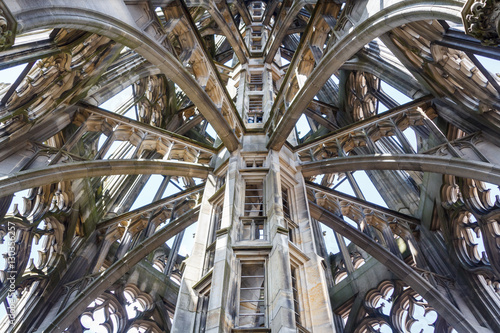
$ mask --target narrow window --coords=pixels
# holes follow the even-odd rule
[[[282,186],[282,193],[283,209],[284,217],[290,219],[291,219],[290,208],[288,192],[288,189]]]
[[[226,180],[226,176],[225,174],[223,175],[219,177],[218,176],[217,187],[218,189],[222,187],[225,184]]]
[[[243,263],[241,266],[240,289],[239,312],[239,319],[238,323],[239,327],[255,328],[256,327],[265,327],[266,318],[265,317],[265,271],[264,262],[259,262],[257,263]]]
[[[250,219],[244,218],[246,219],[242,219],[242,223],[243,231],[241,239],[244,240],[266,240],[264,229],[265,221],[263,218],[254,218]]]
[[[261,51],[262,47],[262,30],[259,28],[255,28],[255,27],[252,29],[251,38],[252,51]]]
[[[242,227],[241,240],[265,240],[265,224],[264,209],[263,184],[262,180],[257,182],[246,182],[245,192],[244,215],[241,219]]]
[[[299,300],[298,286],[297,277],[298,273],[296,268],[292,266],[291,269],[292,287],[294,306],[295,318],[297,326],[301,325],[300,309]]]
[[[294,243],[296,242],[296,231],[297,225],[292,221],[290,203],[289,190],[288,188],[282,185],[282,192],[283,212],[286,226],[288,230],[288,232],[289,240]]]
[[[247,182],[245,189],[245,199],[244,216],[264,216],[263,197],[263,184],[262,180],[257,182]]]
[[[220,229],[222,218],[222,204],[219,204],[214,207],[211,228],[211,230],[208,241],[208,245],[205,254],[205,263],[204,267],[203,274],[205,274],[213,267],[215,258],[216,232]]]
[[[258,51],[262,49],[262,40],[259,38],[254,38],[252,44],[252,48],[254,51]]]
[[[210,234],[209,244],[213,243],[216,239],[216,231],[220,229],[222,220],[222,214],[223,210],[222,208],[222,204],[217,204],[214,208],[213,218],[212,225],[211,236]]]
[[[255,158],[251,159],[246,159],[245,162],[247,168],[263,167],[264,161],[264,159],[262,158]]]
[[[259,95],[254,95],[256,96],[251,96],[250,95],[249,100],[248,123],[262,123],[263,117],[263,96]]]
[[[209,299],[210,297],[209,293],[199,297],[198,303],[197,308],[198,306],[199,320],[199,332],[202,333],[206,332],[206,324],[208,312]]]
[[[262,91],[263,89],[263,74],[261,73],[253,73],[251,74],[250,75],[250,79],[249,90],[252,91]]]

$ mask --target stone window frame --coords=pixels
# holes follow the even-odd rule
[[[217,238],[217,231],[222,228],[222,224],[224,208],[224,192],[221,192],[211,203],[212,209],[211,209],[209,233],[207,241],[207,246],[215,242]]]
[[[297,328],[297,332],[303,332],[308,333],[309,331],[306,327],[311,327],[312,323],[312,316],[310,312],[310,307],[307,288],[306,283],[306,267],[305,269],[306,262],[310,260],[308,256],[301,252],[298,248],[292,246],[289,248],[290,260],[290,278],[292,275],[292,269],[295,269],[297,286],[298,303],[301,308],[299,314],[301,319],[301,323],[296,323]],[[292,284],[290,281],[290,285],[292,288]],[[296,311],[294,304],[294,311]],[[295,313],[294,316],[295,319]]]
[[[193,285],[193,290],[197,291],[197,302],[196,306],[197,310],[196,312],[195,331],[200,332],[205,332],[209,309],[210,297],[211,290],[212,286],[212,271],[208,271],[197,283]]]
[[[224,192],[222,192],[213,200],[210,221],[209,233],[208,234],[205,252],[205,257],[203,267],[203,274],[205,274],[213,267],[215,258],[215,254],[217,238],[217,231],[221,229],[223,216],[224,206]],[[217,209],[220,209],[220,212],[217,212]],[[216,221],[217,216],[220,218]]]
[[[244,184],[242,194],[241,193],[242,199],[242,210],[240,216],[240,232],[238,238],[239,241],[268,241],[268,237],[269,233],[267,220],[266,203],[266,174],[262,172],[256,172],[258,173],[248,174],[242,175],[242,180]],[[246,195],[247,185],[252,183],[258,183],[262,184],[262,208],[258,211],[263,213],[261,214],[263,215],[253,216],[246,215],[246,205],[251,204],[246,202]],[[243,236],[244,225],[245,221],[249,221],[252,220],[251,225],[250,235],[250,239],[244,239]],[[262,231],[262,237],[254,237],[256,233],[255,228],[260,220],[263,226]]]
[[[264,69],[260,69],[258,70],[250,70],[249,72],[248,79],[249,91],[254,92],[262,92],[264,89]]]
[[[237,261],[237,271],[239,278],[237,284],[237,297],[235,305],[236,308],[235,329],[250,330],[253,332],[255,330],[264,329],[269,327],[269,313],[268,315],[269,307],[269,291],[267,290],[268,286],[268,252],[258,251],[249,251],[252,253],[246,253],[247,251],[244,253],[236,253]],[[264,288],[263,286],[264,294],[264,327],[243,327],[239,326],[240,312],[241,294],[241,290],[242,266],[245,264],[257,264],[262,262],[264,269]]]
[[[289,241],[296,245],[300,244],[300,232],[298,223],[295,222],[297,218],[297,207],[296,209],[297,196],[295,190],[296,181],[281,167],[281,190],[280,194],[282,197],[284,188],[288,191],[288,200],[290,212],[290,216],[288,219],[285,215],[284,209],[283,208],[284,227],[288,229],[288,233]],[[282,198],[282,206],[283,204],[283,196]]]
[[[265,156],[256,156],[254,157],[248,157],[244,158],[244,168],[263,168],[265,165],[265,160],[266,162]]]
[[[264,94],[252,94],[248,96],[248,100],[247,123],[249,124],[263,124],[264,116]]]

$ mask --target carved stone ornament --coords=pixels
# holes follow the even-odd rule
[[[483,45],[492,46],[496,46],[500,44],[500,1],[496,0],[468,0],[462,11],[462,18],[466,34],[470,35],[480,40]]]
[[[8,48],[14,44],[15,34],[17,26],[17,23],[6,6],[0,1],[0,51]]]

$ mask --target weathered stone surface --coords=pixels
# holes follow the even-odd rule
[[[500,201],[491,195],[500,183],[500,80],[480,55],[499,60],[499,0],[381,0],[335,1],[293,0],[274,1],[150,0],[68,1],[5,0],[0,2],[0,245],[0,332],[273,332],[370,332],[375,331],[500,332]],[[11,317],[1,309],[17,306]]]

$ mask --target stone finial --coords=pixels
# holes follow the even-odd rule
[[[13,45],[17,24],[14,18],[11,14],[7,7],[0,1],[0,51],[8,48]]]
[[[462,11],[462,17],[465,30],[465,33],[480,40],[483,45],[492,46],[500,45],[500,0],[468,0],[465,5]]]
[[[4,48],[7,43],[9,38],[12,34],[12,33],[7,27],[7,19],[3,16],[4,14],[2,10],[0,8],[0,48]]]

